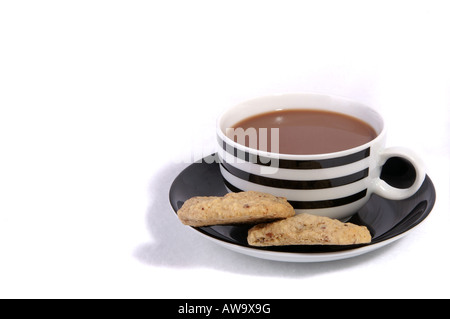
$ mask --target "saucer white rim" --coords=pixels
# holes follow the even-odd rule
[[[226,242],[207,235],[199,231],[195,232],[223,247],[228,249],[245,255],[267,260],[286,262],[308,263],[319,262],[325,262],[341,260],[359,256],[376,250],[388,245],[404,237],[411,231],[417,227],[415,226],[407,231],[384,241],[371,245],[343,251],[326,253],[301,253],[279,252],[255,249],[256,248],[242,246]]]

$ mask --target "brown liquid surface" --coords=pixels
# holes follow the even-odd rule
[[[374,129],[366,123],[356,118],[343,114],[325,111],[307,110],[282,110],[265,113],[250,117],[235,124],[233,128],[242,128],[246,130],[249,128],[255,128],[258,139],[257,144],[250,142],[248,135],[245,139],[245,145],[255,148],[256,144],[258,149],[265,151],[271,151],[286,154],[296,154],[300,155],[319,154],[341,151],[362,145],[374,139],[377,135]],[[271,146],[271,128],[279,128],[279,150]],[[260,142],[259,128],[267,128],[267,146]],[[243,144],[241,139],[240,141],[235,134],[234,141]]]

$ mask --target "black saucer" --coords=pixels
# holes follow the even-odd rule
[[[284,254],[288,253],[295,254],[318,254],[337,253],[372,246],[374,246],[363,251],[370,251],[382,246],[381,243],[388,243],[404,234],[422,222],[430,213],[435,202],[435,189],[430,178],[427,176],[419,191],[408,199],[397,201],[389,200],[373,194],[367,204],[348,221],[355,224],[367,226],[372,236],[372,243],[364,245],[338,246],[278,246],[261,248],[249,246],[247,242],[247,232],[251,225],[213,226],[192,228],[211,239],[218,241],[228,248],[259,257],[265,258],[266,254],[262,251]],[[227,192],[219,168],[219,164],[213,162],[214,154],[191,165],[181,172],[174,181],[169,193],[170,203],[176,213],[186,200],[194,196],[224,196]],[[268,255],[268,259],[295,261],[295,258],[280,258]],[[338,259],[336,254],[333,259]],[[348,256],[359,254],[355,253]]]

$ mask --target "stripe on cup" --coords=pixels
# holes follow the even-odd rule
[[[291,180],[277,179],[259,175],[249,173],[241,170],[229,164],[222,160],[221,164],[224,169],[234,176],[243,180],[265,186],[278,188],[291,189],[301,189],[305,190],[310,189],[322,189],[342,186],[356,182],[368,176],[369,172],[369,168],[360,171],[350,175],[329,179],[305,181]]]
[[[341,166],[353,163],[361,160],[370,156],[370,147],[355,153],[341,157],[318,160],[290,160],[265,157],[263,156],[252,154],[246,151],[240,150],[227,143],[218,136],[217,137],[219,145],[228,153],[241,160],[252,163],[264,166],[271,166],[272,160],[277,160],[277,168],[292,169],[312,169],[329,168]]]
[[[319,209],[336,207],[345,205],[350,204],[363,198],[367,195],[367,188],[357,193],[346,197],[344,197],[335,199],[314,201],[302,201],[288,200],[288,201],[294,209]],[[242,192],[242,190],[229,183],[224,177],[223,180],[227,188],[233,192]]]

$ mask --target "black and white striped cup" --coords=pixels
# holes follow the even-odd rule
[[[393,200],[405,199],[417,192],[425,179],[425,170],[419,158],[408,149],[397,147],[385,148],[386,132],[382,117],[374,110],[360,103],[339,97],[316,94],[284,94],[257,98],[243,102],[225,111],[219,118],[217,124],[217,138],[219,146],[218,154],[221,173],[229,191],[236,192],[253,190],[272,194],[278,196],[286,197],[298,213],[302,212],[340,219],[346,219],[358,211],[369,199],[372,193]],[[366,144],[350,149],[333,153],[309,155],[298,155],[271,153],[244,146],[226,136],[227,129],[242,120],[255,115],[280,109],[309,109],[326,110],[350,115],[369,123],[375,130],[378,136]],[[396,172],[396,166],[401,167],[401,172]]]

